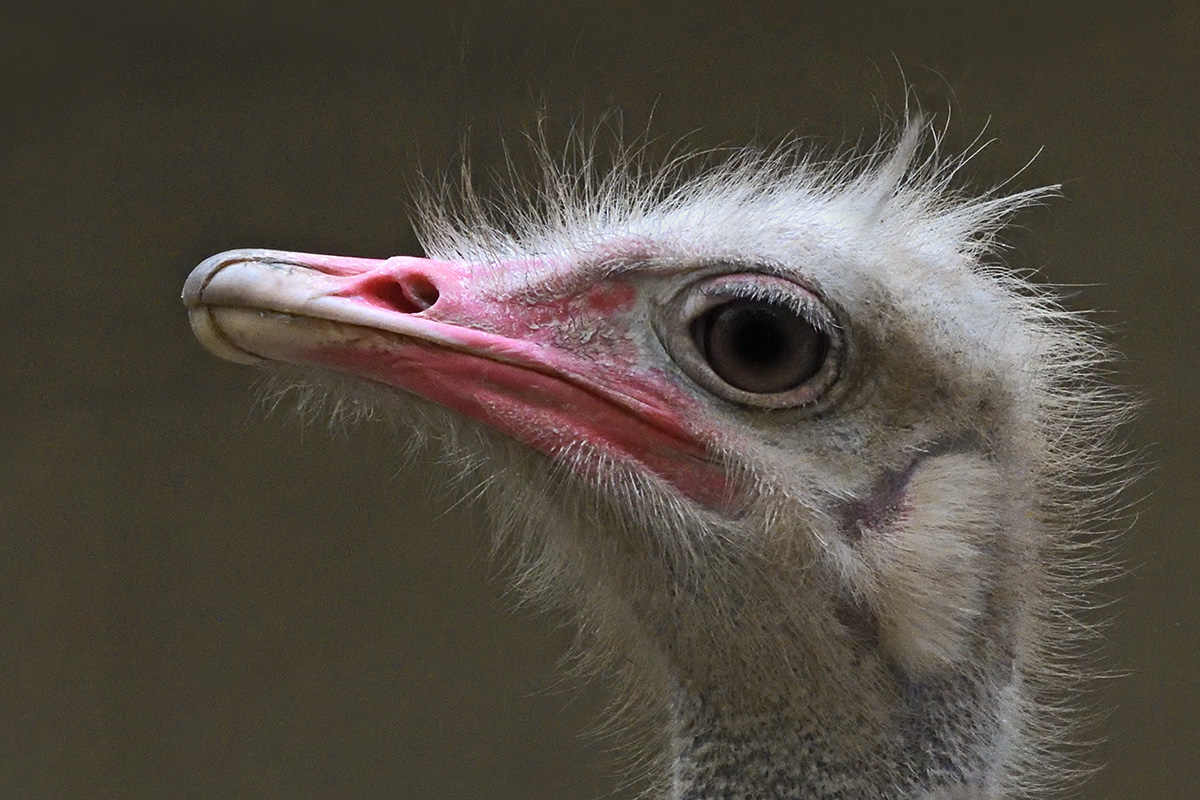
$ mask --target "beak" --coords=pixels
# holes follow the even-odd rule
[[[570,465],[585,472],[599,468],[603,459],[595,454],[642,467],[690,499],[711,507],[728,507],[730,492],[724,476],[694,427],[696,400],[661,370],[639,368],[639,352],[629,336],[563,337],[560,325],[623,326],[637,321],[636,293],[629,284],[598,286],[600,301],[575,304],[568,313],[564,303],[515,302],[483,291],[472,265],[408,257],[377,260],[260,250],[235,250],[207,258],[188,277],[182,294],[196,338],[215,355],[239,363],[283,362],[323,368],[386,384],[435,402],[519,440],[554,458],[570,457]]]

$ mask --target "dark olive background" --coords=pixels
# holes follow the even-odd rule
[[[607,743],[579,736],[604,701],[603,687],[564,688],[553,669],[570,637],[558,618],[515,611],[487,557],[477,510],[452,504],[422,473],[401,472],[392,436],[378,424],[330,434],[254,408],[254,371],[215,360],[194,343],[177,297],[186,272],[207,255],[231,247],[258,246],[376,256],[417,252],[404,204],[418,172],[451,167],[464,142],[480,172],[503,165],[503,140],[519,153],[542,108],[556,131],[618,118],[632,135],[649,128],[663,151],[681,135],[694,147],[776,142],[794,132],[827,144],[872,140],[912,95],[949,126],[947,148],[962,149],[983,129],[997,141],[962,171],[966,183],[986,187],[1024,169],[1013,187],[1063,182],[1065,197],[1020,218],[1011,259],[1054,283],[1081,284],[1071,304],[1095,309],[1126,356],[1118,375],[1149,402],[1132,436],[1156,461],[1121,556],[1134,570],[1117,583],[1107,666],[1126,675],[1100,685],[1104,771],[1084,788],[1085,798],[1197,796],[1198,768],[1197,412],[1197,221],[1200,193],[1200,5],[1181,3],[796,3],[678,2],[345,4],[313,0],[276,4],[127,2],[0,11],[0,675],[0,798],[597,798],[619,789]]]

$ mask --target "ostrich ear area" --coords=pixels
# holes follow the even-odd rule
[[[727,504],[731,494],[723,472],[710,456],[690,419],[697,401],[659,370],[637,369],[636,354],[619,352],[622,337],[607,337],[608,347],[558,346],[546,314],[564,315],[563,303],[551,309],[485,297],[473,287],[469,266],[417,258],[361,259],[261,250],[238,250],[211,257],[197,267],[186,281],[183,297],[195,335],[213,354],[238,363],[282,362],[319,367],[382,383],[431,400],[510,436],[550,456],[602,454],[619,462],[633,462],[670,484],[685,497],[711,507]],[[602,303],[591,303],[592,313],[614,310],[611,291]]]

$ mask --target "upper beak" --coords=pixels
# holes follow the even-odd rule
[[[228,251],[208,258],[192,271],[185,283],[182,295],[195,336],[215,355],[241,364],[280,360],[280,353],[269,352],[272,343],[257,340],[277,325],[272,313],[388,331],[451,347],[471,345],[471,331],[429,319],[417,321],[413,318],[437,303],[443,291],[461,289],[466,277],[460,265],[418,258],[396,257],[385,260],[331,256],[256,249]]]

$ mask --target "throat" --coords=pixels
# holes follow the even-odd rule
[[[893,692],[881,692],[873,703],[862,703],[861,695],[842,697],[841,712],[813,696],[810,704],[780,699],[747,707],[718,700],[691,686],[677,686],[670,702],[672,722],[669,800],[972,800],[993,800],[1000,797],[1000,785],[1011,733],[998,709],[1003,700],[997,696],[981,697],[979,684],[966,676],[918,685],[899,680]]]

